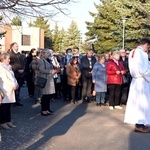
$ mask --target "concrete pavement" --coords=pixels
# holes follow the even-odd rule
[[[56,101],[51,103],[51,108],[55,111],[54,115],[48,116],[40,116],[40,104],[34,104],[34,100],[28,97],[27,89],[24,87],[21,95],[22,99],[23,107],[12,107],[12,121],[17,127],[9,131],[4,130],[0,130],[2,135],[2,140],[0,143],[0,150],[150,150],[150,134],[135,133],[133,130],[134,126],[123,123],[124,114],[125,110],[125,105],[122,110],[114,110],[112,111],[108,109],[108,106],[96,107],[95,103],[83,104],[79,101],[79,103],[75,104],[70,104],[60,99]]]

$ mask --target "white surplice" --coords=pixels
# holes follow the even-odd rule
[[[145,52],[144,51],[142,47],[138,46],[135,50],[131,51],[129,57],[129,67],[132,78],[132,79],[130,87],[128,99],[126,108],[124,121],[125,123],[136,124],[150,124],[150,64],[149,62],[147,53]]]

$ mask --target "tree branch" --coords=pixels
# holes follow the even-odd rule
[[[3,11],[10,12],[14,14],[25,16],[36,17],[40,15],[42,15],[44,17],[51,17],[59,13],[63,13],[63,14],[67,15],[67,9],[66,9],[62,7],[72,2],[74,3],[76,1],[72,0],[1,0],[0,9],[1,14]]]

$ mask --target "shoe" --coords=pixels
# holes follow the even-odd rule
[[[74,104],[79,102],[75,100],[74,100],[71,102]]]
[[[102,106],[109,106],[105,103],[101,103]]]
[[[53,113],[48,111],[46,111],[47,115],[53,115]]]
[[[15,128],[16,126],[11,123],[13,122],[8,122],[6,123],[8,127]]]
[[[45,111],[40,113],[42,114],[40,115],[44,116],[48,116],[49,114]]]
[[[85,104],[87,102],[84,100],[83,99],[82,104]]]
[[[145,129],[148,129],[149,127],[145,125],[143,125],[144,130]]]
[[[92,103],[92,102],[89,98],[87,101],[88,103]]]
[[[114,107],[116,108],[114,109],[122,109],[122,107],[118,105]]]
[[[150,130],[149,129],[145,129],[144,127],[139,128],[135,127],[134,131],[137,132],[146,133],[150,133]]]
[[[16,106],[22,106],[24,105],[20,103],[16,103]]]
[[[0,125],[3,129],[8,130],[12,129],[8,126],[7,125],[5,122],[4,124],[2,124]]]
[[[73,100],[69,100],[69,103],[73,103]]]
[[[109,106],[110,111],[111,110],[114,110],[114,107],[113,106]]]
[[[100,103],[96,103],[96,106],[101,106]]]

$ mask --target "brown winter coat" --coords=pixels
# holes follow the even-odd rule
[[[25,65],[22,54],[21,55],[18,51],[17,55],[12,49],[9,53],[10,55],[10,64],[12,67],[12,71],[13,69],[16,78],[18,79],[19,78],[24,79],[24,73],[22,74],[19,73],[18,70],[23,69],[24,70],[25,69]]]
[[[68,85],[76,86],[79,81],[80,75],[81,77],[81,72],[78,66],[79,65],[72,66],[74,65],[68,64],[66,68],[66,73],[68,77]]]

